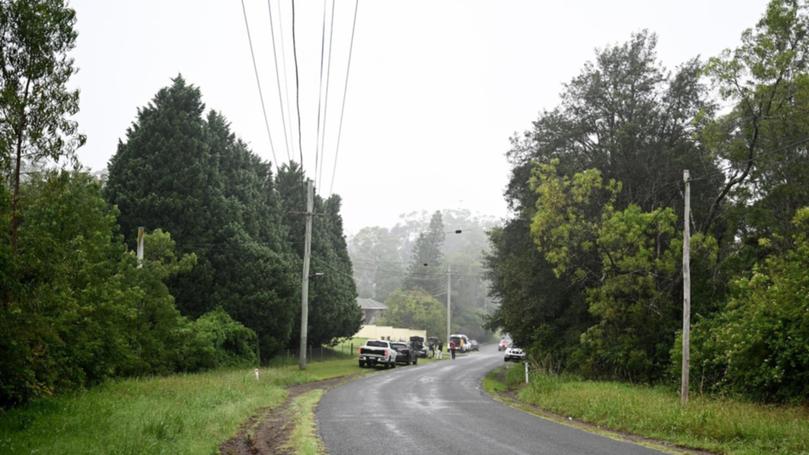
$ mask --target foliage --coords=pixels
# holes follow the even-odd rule
[[[145,236],[146,255],[141,269],[133,254],[127,251],[118,232],[115,209],[103,199],[99,182],[87,174],[78,172],[55,172],[31,178],[25,185],[17,262],[12,264],[19,280],[14,284],[14,297],[2,309],[0,320],[5,335],[0,342],[0,403],[5,405],[22,403],[31,398],[96,384],[114,376],[159,374],[213,367],[239,359],[253,359],[252,332],[233,321],[218,319],[229,341],[224,344],[205,336],[206,324],[192,324],[178,313],[165,282],[170,276],[192,269],[196,259],[193,255],[176,256],[170,234],[158,230]],[[206,364],[193,364],[191,352],[209,351],[215,358]],[[4,262],[3,274],[12,266],[11,262]]]
[[[385,325],[391,325],[397,327],[426,330],[428,336],[435,336],[442,340],[446,335],[446,313],[443,305],[429,294],[422,290],[398,290],[389,296],[385,303],[388,308],[383,315],[379,323]]]
[[[476,216],[467,210],[444,210],[439,213],[444,227],[444,241],[429,253],[427,246],[431,223],[436,224],[436,212],[430,214],[425,211],[401,215],[398,223],[391,228],[375,227],[363,228],[349,240],[349,251],[353,265],[354,275],[359,295],[384,302],[395,290],[419,283],[423,286],[431,287],[433,296],[440,300],[446,299],[447,277],[447,267],[451,267],[452,293],[452,322],[453,332],[463,333],[474,339],[485,341],[492,333],[483,327],[485,315],[493,311],[494,304],[487,294],[488,286],[483,269],[483,254],[488,248],[487,230],[497,225],[496,220],[486,217]],[[432,262],[420,262],[419,255],[425,256],[434,255]],[[436,264],[437,257],[443,257],[446,265]]]
[[[555,276],[585,285],[584,296],[590,313],[596,321],[582,333],[575,358],[580,370],[590,375],[649,381],[658,378],[665,373],[674,332],[679,323],[679,306],[671,297],[679,276],[679,253],[682,249],[681,242],[676,235],[676,217],[670,208],[645,212],[632,203],[622,210],[615,210],[615,202],[620,195],[621,184],[613,180],[604,182],[598,170],[586,170],[569,177],[557,175],[558,159],[537,167],[531,181],[538,197],[530,231],[538,249],[553,268]],[[698,254],[709,252],[712,239],[698,235],[693,238],[692,246]]]
[[[772,0],[757,27],[743,33],[741,45],[703,63],[692,59],[671,75],[656,63],[654,34],[638,33],[626,43],[602,50],[564,89],[559,107],[542,113],[529,132],[515,138],[508,156],[514,169],[505,196],[515,215],[503,228],[491,231],[492,250],[486,260],[493,295],[502,305],[490,318],[489,327],[506,329],[549,371],[572,370],[590,377],[612,377],[635,381],[661,381],[679,369],[680,341],[675,337],[680,324],[681,284],[679,276],[681,225],[680,171],[690,169],[691,205],[691,295],[692,299],[694,388],[739,394],[761,400],[807,402],[806,323],[804,261],[800,252],[805,225],[789,223],[800,207],[809,206],[807,155],[808,111],[809,4],[804,1]],[[708,77],[717,91],[708,93],[702,78]],[[731,107],[718,115],[715,106],[721,102]]]
[[[806,319],[809,312],[809,208],[798,210],[793,222],[797,231],[791,239],[791,247],[782,254],[771,256],[753,269],[751,276],[736,279],[733,294],[725,309],[713,318],[699,321],[694,327],[693,362],[697,373],[710,390],[743,394],[760,400],[809,402],[809,353],[806,348],[809,344],[809,324]],[[681,354],[675,345],[674,358],[679,359]]]
[[[491,293],[502,305],[489,320],[490,328],[501,327],[536,356],[544,368],[555,372],[567,367],[589,375],[646,381],[659,380],[667,374],[670,350],[679,319],[680,290],[678,272],[680,244],[676,213],[681,212],[679,195],[682,168],[700,170],[691,185],[694,194],[717,194],[721,180],[712,156],[695,137],[711,117],[713,106],[700,79],[701,63],[692,59],[671,75],[656,62],[656,37],[646,31],[633,35],[628,42],[601,50],[564,89],[560,106],[542,113],[529,132],[514,139],[509,156],[514,170],[505,196],[515,214],[502,229],[491,231],[492,251],[485,260],[492,285]],[[696,270],[710,269],[715,242],[710,233],[693,237],[694,249],[708,254],[695,262]],[[694,295],[722,293],[722,284],[717,274],[707,273],[694,282]],[[699,222],[710,208],[709,198],[693,198],[692,207],[695,221]],[[710,310],[708,306],[695,306],[695,315]]]
[[[444,269],[442,246],[446,236],[441,211],[436,211],[431,218],[427,231],[419,233],[413,249],[412,255],[403,286],[407,289],[421,289],[437,296],[444,287],[444,281],[441,273]]]
[[[325,200],[317,194],[314,199],[314,209],[311,257],[309,292],[309,323],[307,341],[311,347],[329,343],[336,339],[351,336],[359,331],[363,313],[356,301],[356,286],[352,277],[352,266],[344,236],[340,209],[341,201],[338,195],[333,195]],[[277,180],[277,186],[283,209],[285,226],[289,226],[287,242],[295,247],[297,255],[294,265],[296,272],[301,269],[304,243],[304,218],[297,214],[304,205],[305,188],[304,183],[305,176],[296,163],[289,163],[280,169]],[[292,324],[294,333],[299,333],[300,316],[298,303]],[[292,339],[290,345],[297,347],[299,340]]]
[[[404,271],[399,252],[401,241],[395,234],[386,228],[378,227],[364,227],[350,239],[348,247],[353,266],[358,295],[364,298],[371,298],[383,303],[391,293],[402,286]]]
[[[12,252],[16,248],[17,232],[19,225],[20,169],[24,160],[35,162],[44,158],[58,159],[64,156],[72,156],[73,151],[84,143],[84,136],[77,133],[77,122],[69,118],[78,112],[79,91],[67,88],[68,80],[75,70],[72,59],[67,55],[74,47],[77,34],[74,29],[75,11],[67,6],[64,0],[16,0],[0,2],[0,124],[0,168],[5,175],[12,164],[11,243]]]
[[[176,275],[169,283],[180,312],[193,318],[219,307],[257,333],[264,360],[282,351],[289,341],[297,300],[297,262],[285,240],[287,229],[280,214],[282,207],[274,183],[270,165],[253,154],[242,141],[236,139],[224,117],[213,111],[203,118],[204,107],[199,90],[178,76],[169,87],[161,89],[149,105],[139,110],[137,121],[127,130],[127,141],[120,143],[117,152],[110,161],[108,183],[105,190],[109,200],[121,209],[120,225],[132,245],[137,225],[171,231],[180,252],[197,254],[197,264],[190,272]]]

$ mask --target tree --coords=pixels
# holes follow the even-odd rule
[[[19,224],[20,182],[21,167],[24,160],[37,161],[47,157],[56,160],[64,156],[71,156],[74,150],[85,142],[84,136],[77,133],[77,123],[69,118],[78,112],[79,90],[68,90],[67,83],[74,71],[73,60],[67,55],[74,47],[77,34],[74,29],[75,13],[63,0],[9,0],[0,3],[0,121],[0,165],[5,173],[13,164],[11,196],[10,239],[12,255],[16,249]]]
[[[357,285],[357,290],[360,297],[372,298],[378,301],[385,301],[391,293],[402,286],[404,270],[399,255],[400,239],[387,229],[382,227],[364,227],[352,237],[348,246]]]
[[[445,235],[441,212],[437,210],[431,217],[427,232],[419,233],[412,252],[412,257],[404,284],[406,289],[422,289],[433,295],[440,294],[444,281],[442,245],[445,239]]]
[[[384,302],[388,308],[381,319],[380,323],[405,328],[426,330],[428,336],[433,336],[443,339],[446,329],[446,314],[442,304],[423,290],[417,289],[413,290],[397,290]]]
[[[739,393],[760,400],[784,402],[805,403],[809,400],[809,353],[806,348],[809,343],[809,292],[809,273],[809,206],[797,211],[793,219],[794,233],[788,238],[761,239],[762,243],[783,242],[778,254],[773,254],[754,267],[751,276],[743,276],[735,280],[731,298],[721,312],[696,322],[693,333],[692,358],[693,372],[701,377],[700,388],[704,384],[709,391]],[[675,343],[673,369],[677,375],[681,352]]]
[[[311,347],[330,342],[338,338],[352,336],[359,330],[362,316],[361,310],[356,301],[357,293],[343,231],[339,196],[335,195],[324,201],[319,195],[315,195],[312,241],[309,292],[309,323],[307,341]],[[283,208],[284,220],[288,234],[287,242],[295,247],[298,256],[295,263],[295,272],[299,277],[302,263],[305,229],[305,218],[299,214],[304,205],[305,188],[305,174],[295,162],[283,165],[280,170],[276,182]],[[295,334],[300,330],[300,305],[296,303],[296,316],[293,321]],[[289,341],[292,347],[299,348],[297,338]]]
[[[710,121],[714,108],[700,79],[702,66],[696,59],[685,63],[671,75],[656,61],[656,37],[646,31],[633,35],[628,42],[598,51],[594,61],[586,63],[580,74],[565,85],[560,105],[542,113],[530,131],[512,140],[513,147],[508,156],[514,169],[505,196],[515,216],[503,228],[491,231],[493,253],[486,259],[494,298],[499,299],[501,307],[490,320],[490,326],[502,327],[538,355],[551,370],[567,365],[589,374],[646,380],[660,378],[669,362],[666,353],[674,336],[672,302],[678,301],[677,277],[670,270],[671,257],[660,263],[674,251],[675,213],[681,213],[681,170],[688,167],[696,178],[691,186],[695,194],[717,194],[723,179],[713,157],[696,138]],[[721,293],[722,281],[712,272],[695,284],[695,293]],[[695,223],[703,224],[711,202],[697,199],[692,202]],[[630,242],[610,235],[611,228],[623,233]]]
[[[280,198],[275,186],[270,163],[260,160],[231,131],[226,119],[214,110],[202,117],[205,109],[199,89],[177,76],[170,87],[162,88],[149,105],[139,110],[136,122],[128,129],[126,142],[119,143],[118,150],[110,162],[106,191],[108,198],[121,209],[120,224],[129,241],[133,242],[137,225],[171,231],[180,252],[197,254],[198,262],[190,272],[175,275],[170,281],[170,289],[182,314],[195,318],[220,307],[238,321],[255,331],[260,342],[262,359],[268,359],[287,346],[291,333],[297,295],[296,260],[288,242]]]

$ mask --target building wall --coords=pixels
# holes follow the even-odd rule
[[[354,337],[373,339],[389,339],[392,341],[409,341],[410,336],[418,336],[423,337],[426,341],[426,330],[418,330],[414,329],[398,328],[390,326],[378,326],[368,324],[370,325],[364,325]]]

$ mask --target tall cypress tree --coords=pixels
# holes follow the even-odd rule
[[[281,205],[274,187],[270,163],[261,160],[236,138],[222,114],[211,111],[205,118],[200,91],[177,76],[170,87],[161,89],[150,104],[139,111],[137,118],[109,165],[108,198],[121,210],[120,225],[131,243],[138,225],[170,231],[180,252],[196,252],[199,261],[192,271],[174,278],[170,285],[179,309],[185,314],[195,317],[220,306],[236,319],[257,332],[264,359],[280,351],[289,339],[296,298],[295,257],[286,240],[287,234],[281,218]]]

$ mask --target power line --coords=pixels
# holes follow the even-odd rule
[[[279,18],[279,32],[282,60],[283,86],[285,100],[283,103],[286,110],[286,116],[290,121],[289,130],[290,128],[290,136],[292,133],[292,116],[290,110],[290,103],[288,99],[289,95],[288,72],[286,65],[286,48],[284,36],[285,36],[284,32],[281,7],[281,2],[278,2]],[[293,139],[291,150],[294,155],[294,141]]]
[[[272,8],[270,0],[267,1],[269,16],[270,26],[272,45],[276,76],[277,88],[280,106],[281,116],[284,134],[284,137],[288,161],[291,161],[291,155],[289,145],[286,122],[284,111],[284,101],[281,90],[281,85],[279,72],[277,55],[273,21],[272,14]],[[280,3],[279,5],[279,14],[280,12]],[[279,15],[279,21],[280,19],[280,13]]]
[[[321,44],[320,66],[319,85],[317,119],[317,128],[315,144],[315,182],[318,182],[319,157],[320,147],[319,142],[321,122],[321,108],[322,98],[324,57],[325,43],[325,28],[326,20],[327,0],[323,0],[323,16],[322,21]]]
[[[324,110],[323,127],[321,137],[318,138],[321,152],[321,159],[319,168],[317,171],[317,187],[320,188],[322,173],[323,162],[325,161],[325,142],[327,119],[329,90],[330,82],[330,73],[332,57],[333,29],[334,31],[334,13],[336,6],[336,2],[332,0],[332,5],[330,23],[330,29],[328,55],[326,86],[324,104]]]
[[[295,70],[296,96],[296,100],[298,136],[299,142],[298,140],[301,170],[303,171],[304,167],[302,148],[301,120],[300,113],[300,98],[299,75],[296,39],[295,0],[291,0],[292,10],[292,31],[293,51]]]
[[[278,169],[278,164],[270,131],[269,124],[261,87],[259,74],[257,68],[249,25],[244,4],[244,0],[241,0],[241,3],[246,30],[248,39],[249,47],[258,89],[266,130],[270,144],[272,156],[273,156],[273,163],[276,168],[276,172]]]
[[[350,70],[351,62],[353,51],[353,46],[355,34],[358,6],[359,0],[355,0],[355,7],[353,19],[352,30],[349,52],[344,89],[338,132],[337,142],[335,150],[335,155],[333,167],[333,171],[330,186],[329,194],[333,194],[333,187],[335,178],[340,146],[343,121]]]

